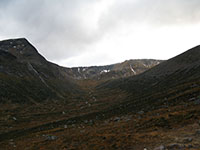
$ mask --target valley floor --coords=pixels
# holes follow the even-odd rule
[[[63,114],[55,114],[54,123],[49,125],[44,125],[49,123],[48,119],[37,117],[40,118],[40,123],[35,124],[32,121],[23,126],[25,120],[15,120],[19,126],[12,129],[7,129],[9,134],[0,134],[0,149],[3,150],[72,150],[142,150],[146,149],[149,150],[162,150],[166,149],[171,150],[181,149],[186,150],[200,150],[200,106],[192,103],[191,104],[176,106],[172,106],[169,108],[161,108],[157,110],[149,112],[139,112],[136,114],[130,113],[125,115],[104,119],[98,119],[98,117],[91,119],[83,116],[78,122],[76,118],[63,121]],[[1,118],[1,130],[3,133],[3,122]],[[60,124],[58,119],[61,119]],[[9,121],[7,126],[10,126]],[[25,128],[18,128],[22,126]],[[11,131],[15,130],[15,132]]]

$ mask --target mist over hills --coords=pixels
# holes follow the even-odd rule
[[[177,149],[189,149],[198,150],[200,141],[199,131],[200,127],[199,121],[200,115],[200,46],[197,46],[185,52],[166,61],[149,59],[135,60],[129,60],[121,63],[104,66],[80,67],[68,68],[57,65],[48,61],[42,56],[38,52],[27,40],[22,38],[3,41],[0,42],[0,106],[0,146],[4,149],[12,150],[13,146],[12,141],[18,150],[26,147],[30,149],[37,149],[41,148],[46,149],[80,149],[129,149],[144,150],[144,147],[155,150],[166,149],[172,150]]]

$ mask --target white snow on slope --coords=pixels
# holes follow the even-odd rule
[[[102,70],[100,73],[100,74],[105,73],[107,73],[111,71],[109,70]]]
[[[130,66],[131,71],[134,73],[135,76],[137,74],[134,69],[133,69],[131,65]]]

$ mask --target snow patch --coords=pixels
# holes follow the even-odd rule
[[[135,76],[137,74],[135,70],[133,69],[131,65],[130,66],[131,71],[134,73]]]
[[[80,68],[78,68],[78,72],[80,73]]]
[[[144,64],[143,65],[143,66],[148,67],[150,67],[148,65]]]
[[[107,73],[111,71],[109,70],[102,70],[100,73],[100,74],[105,73]]]
[[[157,65],[161,63],[159,62],[156,63]]]

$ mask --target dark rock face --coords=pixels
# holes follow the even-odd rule
[[[0,51],[2,52],[6,52],[11,54],[17,58],[19,62],[29,62],[37,64],[41,64],[46,62],[46,59],[38,53],[38,52],[26,39],[22,38],[23,39],[17,39],[1,41],[0,44]]]
[[[17,59],[17,57],[16,57],[10,53],[5,51],[1,51],[0,49],[0,58],[1,56],[0,60],[4,59],[11,60]]]

